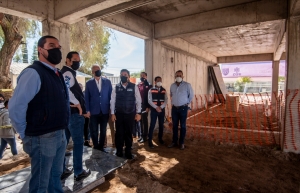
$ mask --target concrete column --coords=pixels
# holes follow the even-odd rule
[[[277,97],[278,91],[278,86],[279,70],[279,65],[280,61],[273,61],[272,66],[272,91],[271,100],[272,106],[273,108],[271,109],[275,110],[276,100],[275,94]]]
[[[62,54],[62,60],[60,64],[57,67],[61,69],[63,67],[67,53],[70,52],[70,33],[69,26],[68,24],[64,24],[59,22],[51,21],[47,19],[47,20],[42,21],[42,35],[51,35],[55,37],[59,40],[60,44],[63,47],[61,48]]]
[[[300,153],[300,130],[298,106],[298,102],[300,99],[299,94],[296,90],[300,88],[299,80],[300,82],[300,67],[299,63],[300,59],[300,17],[292,17],[290,16],[287,21],[287,31],[286,52],[287,50],[286,57],[286,92],[287,94],[285,102],[285,117],[284,121],[282,144],[285,152],[291,152]]]
[[[145,39],[145,72],[147,72],[148,76],[148,81],[151,82],[152,85],[154,85],[154,74],[158,74],[158,73],[154,71],[158,68],[155,68],[156,65],[161,65],[160,57],[161,55],[161,42],[156,40],[151,39],[147,39],[146,41]]]

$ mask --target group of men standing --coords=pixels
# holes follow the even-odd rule
[[[29,192],[63,192],[60,179],[74,173],[74,180],[80,180],[90,175],[91,171],[83,169],[82,162],[85,118],[89,120],[90,133],[94,149],[107,153],[104,147],[106,135],[106,129],[109,118],[116,126],[115,136],[116,156],[123,157],[123,148],[125,143],[125,158],[130,159],[134,158],[131,152],[132,146],[132,129],[134,121],[141,121],[143,134],[139,141],[144,142],[148,140],[149,147],[154,148],[152,141],[153,132],[157,118],[159,122],[159,142],[163,145],[163,124],[165,116],[165,109],[168,99],[166,89],[162,87],[162,78],[158,76],[154,79],[155,83],[153,87],[148,83],[146,73],[141,73],[141,82],[138,86],[129,81],[130,73],[127,69],[122,69],[120,73],[120,82],[113,89],[110,80],[101,77],[101,68],[97,65],[91,66],[93,78],[86,83],[84,95],[76,78],[76,71],[80,66],[80,55],[76,52],[70,52],[66,57],[65,65],[60,71],[56,67],[62,59],[61,47],[57,38],[50,36],[42,36],[38,42],[38,52],[39,60],[23,70],[18,79],[18,83],[13,96],[9,102],[10,118],[13,126],[20,135],[23,143],[23,149],[31,158],[31,177],[29,185]],[[187,116],[188,106],[193,97],[193,91],[190,84],[183,81],[183,71],[176,71],[176,82],[171,85],[170,93],[172,104],[173,140],[169,148],[178,145],[178,126],[179,120],[181,125],[179,142],[180,148],[184,150],[185,124]],[[73,141],[73,169],[66,168],[65,157],[66,147],[71,136]],[[148,134],[148,113],[151,109],[151,121]],[[99,124],[100,126],[100,138],[99,135]]]

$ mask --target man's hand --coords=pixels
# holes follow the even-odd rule
[[[112,114],[111,117],[112,122],[115,122],[116,121],[116,117],[115,114]]]
[[[148,113],[150,109],[148,108],[147,107],[145,111]]]
[[[88,112],[82,116],[85,116],[83,117],[90,118],[90,112]]]
[[[78,108],[79,112],[79,115],[82,115],[82,109],[80,103],[76,105],[71,105],[69,106]]]
[[[162,112],[162,111],[161,107],[157,106],[156,109],[157,112]]]
[[[135,116],[135,120],[138,121],[140,121],[141,117],[141,115],[140,114],[136,114]]]

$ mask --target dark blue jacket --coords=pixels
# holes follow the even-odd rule
[[[99,114],[100,112],[103,114],[108,114],[110,109],[110,102],[112,90],[111,80],[104,78],[101,77],[101,90],[100,94],[96,84],[95,79],[93,78],[87,82],[86,81],[85,93],[86,111],[93,115]]]

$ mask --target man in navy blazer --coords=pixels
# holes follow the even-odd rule
[[[112,85],[110,80],[105,78],[101,77],[101,69],[99,65],[93,65],[91,69],[94,77],[90,80],[86,82],[85,94],[85,98],[87,115],[90,119],[90,136],[91,136],[94,148],[104,152],[107,152],[104,148],[104,144],[106,136],[106,129],[109,117],[110,109],[110,102],[112,90]],[[99,128],[98,130],[98,125],[100,125],[100,138],[98,138]]]

